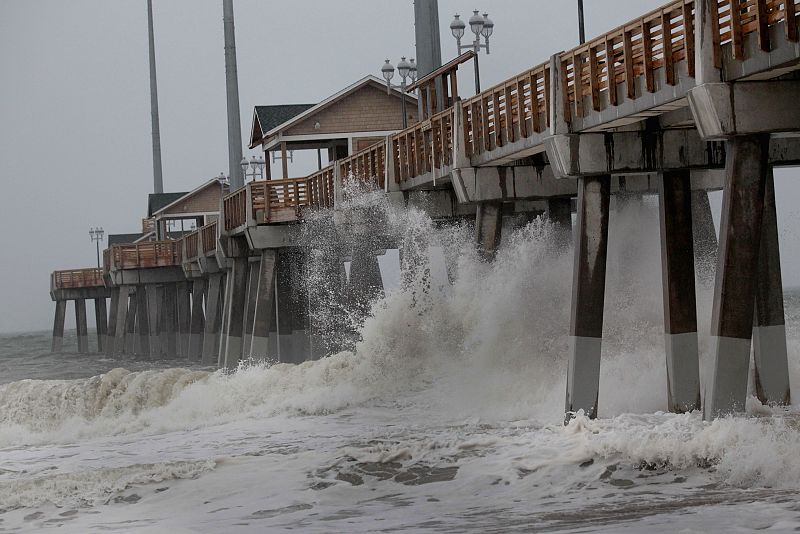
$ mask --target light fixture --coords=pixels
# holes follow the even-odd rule
[[[475,36],[474,41],[470,44],[462,45],[461,40],[465,33],[466,26],[459,14],[455,14],[453,20],[450,25],[451,32],[457,42],[458,52],[460,55],[465,50],[473,50],[475,54],[474,59],[475,80],[476,94],[480,92],[480,81],[478,55],[481,49],[485,49],[487,56],[490,52],[489,45],[489,38],[493,34],[494,22],[488,17],[488,13],[480,14],[478,10],[474,10],[472,15],[468,21],[470,29]],[[481,36],[485,41],[481,44]]]
[[[401,79],[400,85],[393,85],[391,82],[395,73],[395,68],[387,58],[381,68],[381,72],[387,87],[387,94],[391,94],[391,89],[399,89],[401,93],[402,128],[407,128],[407,118],[405,97],[407,82],[410,79],[412,83],[417,80],[417,66],[413,58],[409,60],[403,56],[397,66],[397,71]]]

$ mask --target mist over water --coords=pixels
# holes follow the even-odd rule
[[[554,226],[543,216],[518,229],[508,224],[495,262],[482,262],[473,248],[470,223],[433,221],[421,209],[396,207],[381,195],[350,195],[342,213],[318,212],[304,225],[303,239],[311,248],[306,279],[314,322],[336,352],[330,357],[297,365],[244,361],[237,370],[213,372],[190,368],[148,369],[147,362],[126,362],[129,371],[103,360],[80,377],[46,353],[50,339],[44,334],[4,338],[0,362],[16,362],[26,349],[30,359],[47,358],[32,378],[0,385],[0,519],[29,531],[59,525],[77,531],[111,528],[187,529],[191,531],[365,531],[384,530],[433,531],[562,529],[665,531],[737,524],[745,530],[794,528],[800,521],[795,503],[800,489],[800,428],[796,411],[764,408],[751,398],[747,415],[704,423],[699,414],[667,414],[657,202],[648,196],[611,214],[599,421],[579,416],[564,428],[563,419],[573,254]],[[399,264],[381,273],[387,290],[355,295],[343,287],[339,259],[354,260],[356,250],[374,252],[403,246]],[[800,381],[800,297],[786,293],[787,326],[792,384]],[[697,286],[702,380],[707,376],[711,288]]]

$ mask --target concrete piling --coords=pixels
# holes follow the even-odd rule
[[[232,266],[229,274],[230,280],[229,285],[230,291],[225,297],[226,318],[225,325],[224,368],[235,369],[243,354],[244,314],[245,302],[247,298],[246,291],[248,279],[249,261],[247,256],[239,256],[232,259]]]
[[[202,352],[202,365],[212,365],[216,363],[219,349],[219,344],[221,321],[221,300],[224,283],[224,276],[221,272],[209,275],[205,313],[205,319]]]
[[[151,328],[150,324],[148,298],[149,292],[146,286],[142,285],[137,287],[136,294],[137,304],[136,308],[137,318],[137,327],[138,343],[137,354],[144,357],[149,357],[151,354],[151,337],[150,332]]]
[[[103,297],[94,299],[96,329],[97,341],[97,352],[101,353],[105,352],[105,346],[107,342],[108,333],[107,322],[107,309],[105,296]]]
[[[176,287],[177,325],[178,352],[176,354],[183,358],[189,358],[189,342],[191,318],[191,306],[190,302],[191,298],[190,287],[189,282],[177,282]]]
[[[489,261],[493,260],[501,242],[502,234],[502,229],[503,207],[502,202],[497,201],[491,202],[479,202],[476,209],[475,232],[475,241],[480,255],[484,260]]]
[[[700,409],[699,359],[698,349],[692,221],[692,197],[689,171],[664,172],[659,184],[659,192],[663,301],[664,310],[668,405],[670,411],[680,413]]]
[[[709,287],[713,285],[717,254],[718,242],[709,200],[706,190],[694,190],[692,194],[692,224],[694,240],[694,259],[697,279],[705,286]]]
[[[57,300],[56,304],[52,339],[51,352],[56,353],[62,351],[66,308],[66,300]]]
[[[771,167],[766,167],[765,188],[756,286],[755,311],[753,331],[753,348],[755,368],[755,393],[762,403],[772,405],[787,405],[791,404],[782,283],[773,172]]]
[[[165,351],[167,357],[171,358],[175,358],[179,356],[178,335],[178,292],[176,283],[170,283],[164,285],[164,307],[163,311],[164,317],[164,329],[166,336],[166,346],[161,348]]]
[[[247,285],[245,307],[243,315],[244,319],[243,332],[243,352],[242,357],[249,357],[252,343],[254,323],[254,318],[257,296],[257,292],[260,258],[256,258],[249,262],[248,268]]]
[[[269,353],[269,328],[275,314],[275,278],[277,259],[277,251],[273,249],[265,249],[261,251],[261,256],[258,266],[258,274],[256,288],[256,296],[253,317],[252,337],[249,353],[253,358],[264,358],[274,355]]]
[[[110,292],[110,303],[108,319],[108,333],[106,346],[106,355],[110,357],[115,353],[115,340],[117,329],[117,316],[119,303],[120,289],[119,287],[113,287]]]
[[[125,326],[125,337],[124,352],[128,354],[135,354],[136,336],[136,313],[137,307],[136,292],[134,288],[129,294],[128,303],[127,322]]]
[[[89,353],[88,342],[88,334],[85,299],[74,299],[78,348],[78,353]]]
[[[571,198],[552,198],[547,200],[547,215],[549,220],[556,225],[557,233],[556,239],[559,245],[568,246],[572,241],[572,225],[571,202]]]
[[[734,137],[728,141],[719,251],[711,327],[713,339],[713,366],[710,388],[705,398],[704,415],[707,419],[731,413],[744,411],[747,389],[751,340],[756,294],[756,277],[752,274],[757,272],[761,239],[769,137],[757,135]]]
[[[188,359],[195,361],[199,361],[202,357],[203,336],[205,317],[203,307],[204,296],[206,292],[207,286],[206,280],[202,278],[198,278],[192,282],[191,303],[191,313],[190,328],[188,348]]]
[[[131,291],[131,286],[123,285],[118,287],[116,292],[117,298],[117,310],[115,316],[115,325],[114,329],[115,333],[114,349],[114,353],[120,354],[125,352],[125,337],[127,321],[129,298]]]
[[[610,175],[578,178],[578,201],[575,237],[575,258],[574,262],[570,336],[570,351],[567,382],[566,411],[568,415],[582,409],[591,418],[597,417],[600,362],[602,339],[604,298],[608,236],[610,192]]]

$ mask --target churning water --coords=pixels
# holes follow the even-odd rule
[[[0,531],[136,532],[420,532],[600,531],[619,532],[793,531],[800,527],[800,420],[795,409],[769,410],[750,399],[748,415],[703,423],[699,414],[665,414],[666,400],[657,210],[647,200],[612,215],[599,421],[579,416],[563,427],[563,416],[572,255],[546,221],[538,219],[519,229],[507,228],[502,248],[494,264],[481,263],[470,244],[467,226],[435,224],[420,211],[370,206],[384,214],[380,230],[405,246],[402,267],[387,268],[389,252],[382,261],[386,295],[374,302],[366,317],[351,317],[350,350],[300,365],[250,363],[231,373],[174,367],[175,362],[142,362],[66,354],[51,356],[46,332],[0,338],[0,364],[5,384],[0,386]],[[800,295],[788,292],[786,302],[792,384],[800,384]],[[710,289],[698,291],[702,362],[709,360]],[[323,234],[324,214],[309,224],[308,238]],[[320,270],[310,269],[308,281],[321,285]],[[444,258],[453,266],[450,285]]]

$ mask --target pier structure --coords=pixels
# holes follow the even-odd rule
[[[97,351],[102,353],[107,345],[107,303],[110,293],[105,284],[102,269],[89,268],[81,269],[56,271],[51,274],[50,285],[50,295],[56,306],[55,313],[52,340],[52,352],[60,352],[63,348],[63,341],[67,302],[74,302],[77,337],[77,352],[84,353],[89,353],[89,339],[86,310],[86,300],[94,301],[96,321]]]
[[[252,182],[224,197],[213,235],[206,244],[205,227],[179,240],[183,279],[204,279],[203,361],[231,368],[242,358],[265,349],[272,358],[269,331],[277,332],[275,346],[282,347],[287,335],[309,328],[302,311],[290,309],[281,322],[281,295],[297,293],[297,277],[280,273],[300,269],[309,252],[298,246],[298,227],[313,211],[341,207],[344,178],[354,177],[397,202],[412,204],[421,191],[433,199],[428,208],[439,217],[474,216],[476,245],[487,262],[492,260],[502,239],[503,217],[546,214],[575,246],[566,401],[567,419],[581,409],[592,418],[598,415],[608,232],[614,205],[645,195],[658,195],[663,288],[667,408],[678,413],[702,408],[707,418],[744,410],[751,346],[755,352],[756,394],[764,404],[787,405],[790,399],[772,167],[800,165],[800,106],[800,53],[797,0],[677,0],[572,49],[544,58],[543,62],[476,95],[462,99],[457,93],[456,73],[464,58],[457,58],[416,81],[420,115],[404,130],[393,123],[361,144],[355,136],[326,131],[337,97],[315,106],[256,108],[250,146],[282,153],[282,177]],[[695,294],[696,256],[716,256],[713,318],[714,364],[710,381],[701,392]],[[373,246],[344,251],[331,258],[331,273],[339,273],[342,255],[351,260],[351,280],[366,280],[358,291],[371,292],[379,285]],[[329,163],[306,177],[289,178],[286,155],[293,148],[327,149]],[[723,213],[718,250],[706,192],[723,191]],[[298,336],[299,354],[312,355],[314,334]],[[365,99],[355,114],[358,118],[378,117]],[[282,356],[279,361],[300,361],[295,355]]]

